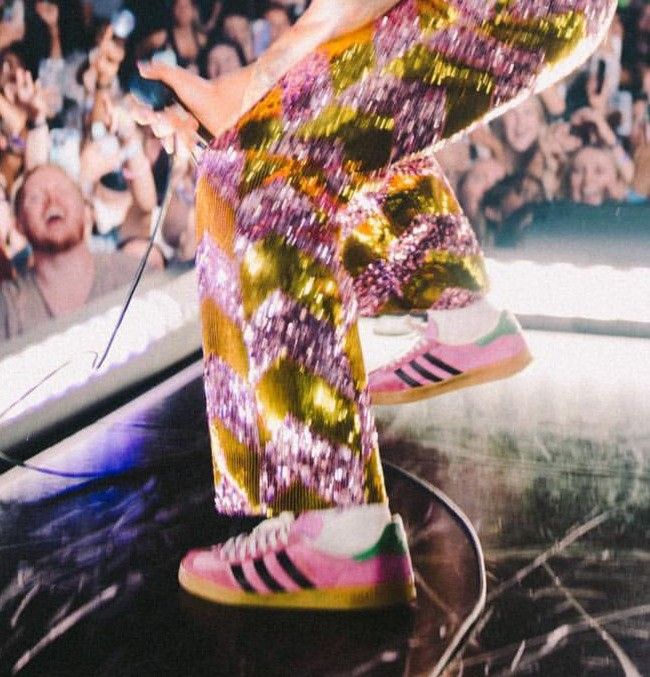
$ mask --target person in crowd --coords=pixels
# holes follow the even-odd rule
[[[3,64],[3,73],[0,86],[0,118],[5,146],[0,158],[0,172],[9,189],[19,179],[23,171],[27,171],[46,160],[49,152],[49,137],[47,123],[47,118],[51,113],[49,97],[39,81],[35,82],[30,72],[15,64],[9,68],[6,61]]]
[[[567,197],[574,202],[594,206],[598,206],[607,201],[625,201],[629,185],[620,174],[613,150],[607,147],[596,145],[586,145],[579,149],[572,158],[568,167],[567,186]]]
[[[249,18],[236,2],[225,6],[221,13],[218,25],[218,31],[225,37],[237,43],[243,52],[246,63],[249,64],[253,62],[255,58],[255,51],[252,24]]]
[[[491,240],[496,245],[515,244],[522,231],[530,224],[531,212],[527,208],[545,200],[544,186],[541,181],[533,175],[519,172],[505,176],[486,191],[481,200],[480,207],[482,216]]]
[[[25,64],[35,78],[39,78],[44,86],[58,87],[62,98],[77,95],[76,72],[89,49],[88,35],[83,18],[84,14],[80,0],[37,0],[33,5],[27,4],[25,38],[20,44]]]
[[[222,75],[224,75],[244,66],[246,62],[242,49],[238,43],[230,39],[221,37],[217,35],[208,40],[208,43],[202,53],[199,64],[201,74],[208,79],[213,80]]]
[[[570,157],[566,172],[566,182],[563,196],[576,202],[596,206],[608,200],[627,200],[635,172],[634,162],[626,153],[615,133],[599,110],[588,106],[575,112],[571,119],[571,134],[581,139],[581,146]]]
[[[544,122],[544,110],[541,97],[530,97],[508,111],[490,126],[484,125],[474,130],[467,139],[476,158],[460,177],[458,184],[458,198],[479,238],[484,241],[488,236],[487,223],[484,212],[481,208],[483,198],[489,190],[506,177],[521,173],[529,173],[534,176],[542,172],[545,164],[542,160],[540,140],[545,136],[547,128]]]
[[[263,16],[269,28],[269,44],[272,44],[288,30],[291,26],[291,22],[288,10],[285,6],[277,2],[270,2],[266,7],[264,11]]]
[[[650,126],[648,102],[647,96],[639,98],[635,103],[634,118],[632,134],[632,140],[634,168],[633,191],[640,199],[648,199],[650,196]]]
[[[169,260],[171,264],[185,265],[194,261],[196,250],[196,213],[194,204],[195,182],[195,168],[191,160],[191,156],[185,150],[178,150],[171,177],[174,190],[167,214],[162,226],[162,240],[169,249]]]
[[[0,281],[14,278],[27,272],[32,262],[31,249],[24,235],[17,230],[12,206],[10,202],[4,177],[0,177]]]
[[[81,170],[80,179],[86,198],[90,200],[93,210],[95,232],[109,238],[120,239],[120,227],[127,221],[135,220],[148,224],[157,203],[157,194],[152,168],[145,154],[141,134],[124,102],[114,102],[108,92],[99,92],[89,121],[91,132],[82,149],[80,162]],[[145,227],[140,234],[146,238],[149,234],[149,228]]]
[[[506,173],[503,164],[494,158],[477,159],[461,177],[458,186],[458,199],[481,242],[485,240],[487,233],[485,229],[485,223],[480,208],[482,199],[488,190],[505,177]]]
[[[507,111],[504,115],[492,124],[496,134],[502,145],[500,160],[508,174],[520,169],[525,168],[532,159],[537,150],[537,144],[544,127],[544,109],[539,97],[529,97],[521,103]]]
[[[626,7],[620,7],[619,13],[623,30],[621,56],[621,81],[623,86],[630,90],[636,99],[642,88],[643,73],[650,62],[650,5],[643,0],[634,0]]]
[[[180,67],[189,68],[198,73],[199,68],[198,63],[201,52],[206,43],[206,36],[200,26],[198,9],[194,0],[173,0],[169,14],[169,23],[165,28],[155,32],[148,36],[139,47],[139,54],[143,56],[169,47],[175,54],[177,63]]]
[[[119,252],[107,254],[92,254],[85,238],[88,214],[80,188],[61,168],[53,165],[41,165],[30,172],[16,195],[16,211],[17,227],[29,242],[33,251],[33,267],[27,274],[2,283],[0,290],[0,338],[8,339],[31,330],[49,319],[69,315],[103,294],[126,284],[131,280],[138,265],[138,261]]]

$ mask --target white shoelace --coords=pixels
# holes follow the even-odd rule
[[[290,512],[283,512],[277,517],[266,520],[253,529],[250,534],[241,534],[228,540],[219,547],[219,552],[222,558],[229,561],[242,560],[248,557],[254,558],[259,554],[288,545],[289,531],[295,520],[294,514]]]
[[[421,352],[422,348],[429,341],[425,334],[428,324],[427,322],[423,322],[418,318],[409,316],[405,320],[406,324],[410,327],[411,333],[418,334],[420,337],[412,347],[406,352],[401,354],[381,367],[383,369],[391,369],[398,366],[406,360],[409,360],[416,355]]]

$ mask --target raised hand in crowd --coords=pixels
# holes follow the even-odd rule
[[[82,77],[86,92],[93,93],[98,90],[113,88],[119,69],[125,57],[125,48],[121,41],[115,41],[112,26],[107,26],[100,36],[98,44],[89,54],[89,66]]]
[[[45,164],[48,160],[50,145],[50,138],[47,123],[48,112],[50,108],[46,90],[42,87],[40,82],[34,80],[30,72],[24,69],[18,69],[16,73],[15,86],[15,96],[16,102],[26,112],[28,131],[25,142],[24,170],[28,171],[41,164]]]
[[[198,139],[199,124],[195,117],[178,105],[170,106],[161,111],[155,111],[131,96],[132,113],[136,122],[141,125],[149,126],[154,134],[161,142],[165,151],[171,154],[176,151],[186,154],[192,149]]]
[[[29,71],[24,69],[18,69],[16,73],[15,86],[15,99],[17,104],[23,107],[27,114],[29,123],[33,126],[39,126],[46,123],[48,108],[48,104],[46,92],[39,81],[35,81]]]
[[[211,33],[216,27],[223,9],[223,4],[222,0],[216,0],[214,2],[209,16],[201,28],[207,34]]]
[[[24,129],[27,123],[27,114],[24,109],[19,106],[16,101],[15,81],[10,81],[5,83],[0,94],[0,120],[2,124],[2,129],[8,137],[18,137]]]
[[[45,0],[37,0],[35,7],[37,13],[49,29],[54,29],[58,27],[59,13],[59,8],[56,3]]]
[[[599,142],[603,145],[613,147],[617,142],[617,138],[615,133],[607,122],[604,113],[591,107],[583,107],[574,112],[571,118],[571,123],[574,128],[578,128],[582,127],[590,130],[593,137],[592,142]]]
[[[50,58],[63,58],[63,50],[59,26],[59,8],[56,3],[43,0],[37,0],[35,7],[36,12],[46,26],[50,35],[51,41],[50,54]]]
[[[9,46],[23,39],[25,34],[24,11],[24,4],[21,2],[15,2],[12,8],[11,16],[0,21],[0,50],[4,49]]]
[[[129,185],[132,204],[141,211],[150,213],[156,205],[156,191],[151,167],[144,153],[141,135],[136,125],[132,112],[129,108],[129,98],[123,103],[114,103],[108,91],[99,91],[96,98],[96,103],[91,120],[91,137],[84,146],[81,155],[81,180],[88,193],[98,190],[105,194],[97,184],[102,176],[115,172],[122,171]]]
[[[555,122],[543,128],[540,132],[538,143],[539,152],[537,157],[533,159],[529,168],[529,173],[540,180],[544,190],[544,195],[547,200],[553,200],[558,196],[563,178],[570,156],[580,148],[582,143],[580,138],[572,133],[570,122]]]

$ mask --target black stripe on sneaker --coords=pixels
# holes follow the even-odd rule
[[[285,588],[274,578],[268,570],[262,558],[258,558],[253,561],[255,570],[269,590],[276,592],[284,592]]]
[[[452,375],[460,375],[462,372],[458,370],[428,353],[425,353],[423,356],[427,361]]]
[[[241,565],[231,565],[231,570],[234,577],[242,589],[248,592],[257,592],[255,589],[246,577]]]
[[[400,368],[395,371],[395,374],[403,381],[408,385],[412,387],[419,387],[423,385],[416,380],[412,378],[405,372]]]
[[[278,552],[276,556],[278,562],[283,569],[297,585],[303,588],[313,588],[315,587],[296,567],[289,557],[285,550]]]
[[[413,360],[409,363],[412,369],[428,380],[435,382],[439,382],[443,380],[442,378],[437,376],[426,369]]]

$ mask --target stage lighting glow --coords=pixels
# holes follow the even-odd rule
[[[103,350],[120,314],[121,308],[118,304],[105,312],[51,336],[0,361],[0,379],[4,385],[0,393],[0,419],[1,425],[71,390],[97,379],[112,369],[147,351],[152,344],[185,325],[198,323],[198,304],[196,299],[194,273],[192,272],[178,278],[162,289],[154,289],[134,298],[107,359],[100,370],[94,369],[94,363]]]
[[[0,426],[46,403],[95,380],[115,368],[148,351],[153,344],[180,328],[200,323],[193,270],[161,288],[151,290],[134,299],[107,360],[99,372],[93,368],[93,362],[103,350],[119,315],[119,305],[0,360]],[[624,269],[601,265],[582,267],[566,263],[544,264],[525,260],[507,261],[488,259],[486,263],[491,281],[491,299],[495,305],[510,309],[518,315],[557,318],[577,318],[600,321],[618,321],[650,324],[650,267]]]

